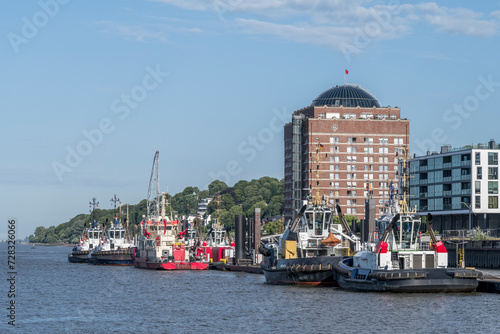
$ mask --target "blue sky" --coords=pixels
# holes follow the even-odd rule
[[[6,2],[0,12],[1,109],[0,136],[1,221],[5,222],[0,238],[5,238],[7,219],[18,219],[18,237],[26,237],[37,226],[57,225],[80,213],[88,213],[88,202],[95,196],[103,208],[111,208],[110,200],[115,193],[125,203],[134,204],[146,197],[154,152],[160,150],[160,188],[173,194],[189,186],[204,188],[216,177],[231,185],[241,179],[251,179],[263,176],[283,177],[283,126],[293,111],[308,106],[316,96],[332,86],[344,83],[344,68],[350,70],[346,80],[369,89],[382,104],[401,107],[402,116],[411,120],[411,151],[419,154],[428,149],[437,151],[442,144],[457,146],[497,139],[500,101],[499,39],[500,27],[500,1],[441,1],[437,3],[420,1],[316,0],[218,0],[96,1],[43,0]]]

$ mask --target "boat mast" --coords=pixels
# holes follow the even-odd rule
[[[316,165],[315,175],[316,181],[315,193],[314,204],[315,206],[319,206],[321,204],[321,200],[319,187],[320,181],[319,173],[320,163],[320,150],[322,149],[323,145],[320,144],[320,142],[319,138],[317,138],[316,153],[315,159]]]
[[[91,223],[91,227],[93,224],[93,213],[96,207],[98,207],[99,203],[100,202],[96,201],[96,198],[92,198],[92,202],[89,202],[89,208]]]
[[[159,188],[159,151],[157,150],[154,157],[149,186],[148,190],[147,205],[147,215],[148,219],[155,219],[152,217],[158,217],[160,213],[159,200],[160,195]]]

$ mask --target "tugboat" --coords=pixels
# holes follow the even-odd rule
[[[88,256],[88,262],[92,264],[103,265],[133,265],[133,261],[130,252],[130,248],[135,246],[128,236],[127,231],[119,221],[117,216],[115,220],[110,228],[106,230],[106,238],[103,243],[95,248]]]
[[[100,244],[101,238],[103,233],[102,229],[98,224],[95,219],[88,229],[87,227],[87,223],[84,224],[84,229],[80,238],[78,246],[77,244],[68,255],[69,262],[78,263],[84,263],[88,262],[88,256],[92,250]],[[94,197],[92,201],[93,202],[89,202],[90,208],[90,213],[91,219],[93,213],[99,202],[98,203]]]
[[[432,215],[428,214],[427,219],[427,228],[431,241],[427,248],[422,242],[420,229],[421,219],[416,213],[416,208],[410,211],[406,192],[408,179],[407,166],[407,157],[401,159],[402,172],[401,179],[403,192],[400,201],[393,201],[390,206],[391,211],[376,222],[380,228],[385,230],[373,249],[363,250],[357,253],[352,257],[344,259],[333,266],[340,287],[345,289],[359,291],[417,292],[470,292],[475,290],[478,285],[477,279],[482,277],[482,273],[473,269],[447,268],[448,254],[442,242],[437,240],[432,227]]]
[[[102,234],[102,229],[95,220],[89,229],[85,224],[83,232],[78,245],[74,247],[68,255],[69,262],[80,263],[84,262],[88,262],[88,256],[93,249],[98,246],[101,240]]]
[[[167,216],[165,211],[166,201],[166,195],[159,192],[159,152],[157,151],[154,158],[152,171],[148,193],[147,208],[147,219],[141,223],[140,235],[137,247],[131,248],[131,254],[133,261],[135,267],[149,269],[178,270],[203,270],[208,268],[210,258],[201,247],[191,246],[187,243],[186,236],[188,229],[187,220],[182,223]],[[160,209],[160,198],[161,200],[161,212]]]
[[[314,199],[303,206],[294,220],[280,237],[278,245],[264,245],[259,248],[260,253],[265,255],[261,266],[268,284],[294,284],[320,286],[338,286],[333,271],[333,265],[337,263],[345,256],[360,249],[360,241],[351,230],[341,213],[339,217],[342,224],[333,224],[333,212],[320,197],[318,189]],[[318,164],[319,164],[319,152],[321,145],[318,140],[316,151]]]

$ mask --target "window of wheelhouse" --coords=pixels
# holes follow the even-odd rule
[[[317,212],[315,213],[314,228],[314,234],[317,235],[322,235],[323,230],[324,216],[322,212]]]
[[[304,216],[306,221],[305,224],[309,230],[313,230],[314,228],[314,217],[313,212],[306,212]]]

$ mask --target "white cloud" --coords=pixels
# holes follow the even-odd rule
[[[471,10],[462,8],[453,8],[440,7],[434,3],[428,3],[424,4],[418,5],[416,7],[421,13],[422,20],[427,23],[436,27],[440,31],[449,33],[469,36],[486,37],[497,35],[499,26],[498,23],[493,20],[483,19],[484,14],[475,12]],[[489,15],[496,13],[494,12]]]
[[[357,44],[361,40],[371,41],[399,38],[409,33],[419,24],[430,25],[440,32],[467,36],[486,37],[497,35],[499,28],[500,10],[486,15],[469,9],[444,7],[434,2],[414,4],[402,3],[396,0],[388,3],[368,0],[257,0],[250,1],[234,0],[151,0],[168,4],[189,10],[211,11],[221,19],[245,28],[245,33],[270,34],[284,39],[298,42],[329,46],[338,50],[340,43]]]
[[[99,21],[94,23],[94,24],[100,28],[100,32],[105,34],[109,36],[119,36],[124,38],[133,40],[139,42],[144,42],[154,40],[162,42],[166,42],[166,38],[163,29],[158,29],[157,25],[155,29],[147,28],[145,26],[135,25],[136,26],[125,25],[110,21]]]

